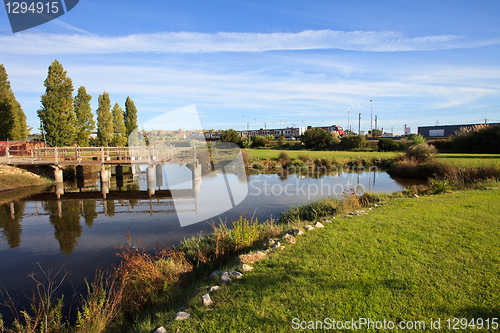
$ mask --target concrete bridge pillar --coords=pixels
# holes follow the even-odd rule
[[[101,192],[105,201],[107,194],[108,192],[109,194],[109,189],[110,183],[109,185],[109,180],[108,180],[104,182],[101,181]]]
[[[192,186],[195,192],[198,193],[200,192],[200,188],[202,181],[201,166],[198,162],[198,160],[195,160],[195,161],[192,172]]]
[[[100,172],[100,177],[101,183],[108,182],[110,178],[110,172],[109,170],[105,170],[103,165],[103,169]]]
[[[160,189],[163,184],[163,167],[161,164],[157,164],[156,167],[156,186]]]
[[[150,197],[154,195],[155,193],[155,173],[156,169],[155,166],[148,166],[147,169],[147,185],[148,193]]]
[[[13,221],[15,218],[15,208],[14,203],[12,200],[9,204],[10,212],[10,216]]]
[[[64,192],[64,184],[61,182],[57,183],[56,183],[55,187],[55,191],[57,199],[59,200],[62,194],[63,196]]]
[[[56,166],[54,170],[54,174],[55,182],[58,183],[62,183],[63,181],[63,170],[60,168]]]

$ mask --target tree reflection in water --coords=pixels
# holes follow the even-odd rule
[[[82,227],[80,224],[80,209],[78,201],[48,201],[45,206],[44,209],[50,213],[49,219],[55,230],[54,235],[58,241],[62,252],[69,255],[75,248],[77,244],[77,239],[82,235]]]
[[[9,202],[11,203],[0,205],[0,228],[2,228],[2,234],[7,240],[7,242],[10,248],[15,248],[20,245],[22,229],[20,223],[23,218],[25,206],[25,202]]]

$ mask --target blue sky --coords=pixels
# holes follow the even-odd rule
[[[6,68],[14,92],[36,133],[39,123],[36,115],[49,65],[55,58],[60,61],[73,81],[75,92],[82,84],[92,96],[92,110],[97,109],[97,97],[105,90],[109,93],[113,104],[117,101],[123,108],[127,95],[134,100],[139,112],[139,122],[143,123],[163,113],[195,104],[203,129],[243,129],[249,123],[249,128],[300,125],[340,125],[347,129],[348,123],[357,132],[359,112],[361,115],[361,131],[370,129],[370,99],[380,128],[401,134],[405,123],[415,132],[417,126],[485,122],[500,122],[500,1],[216,1],[107,1],[81,0],[74,9],[54,21],[16,34],[12,34],[5,9],[0,11],[0,61]]]

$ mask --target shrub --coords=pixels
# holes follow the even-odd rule
[[[471,129],[463,128],[459,131],[456,132],[456,137],[453,138],[453,145],[454,149],[461,152],[484,153],[500,153],[500,145],[497,143],[500,142],[500,126],[496,125],[495,126],[487,125],[477,125]]]
[[[307,154],[299,154],[298,157],[298,159],[304,162],[308,162],[310,158],[309,157]]]
[[[357,135],[351,135],[344,137],[340,142],[340,147],[345,150],[352,150],[361,148],[366,145],[367,142],[365,136]]]
[[[282,166],[288,166],[290,164],[291,160],[290,156],[286,152],[282,151],[283,152],[280,152],[278,159],[278,163]]]
[[[398,145],[391,139],[387,138],[383,138],[378,141],[378,147],[379,151],[395,151],[398,149]]]
[[[238,144],[241,142],[241,138],[240,137],[236,131],[232,129],[228,129],[230,130],[226,130],[221,133],[221,140],[225,142],[231,142],[237,144]]]
[[[413,159],[420,162],[425,161],[433,157],[433,155],[437,152],[436,148],[432,145],[429,145],[425,143],[424,143],[412,146],[408,148],[405,154],[407,158]]]
[[[247,138],[248,139],[243,139],[242,142],[241,141],[243,147],[246,148],[250,148],[252,145],[252,140]]]
[[[269,142],[270,141],[266,138],[261,136],[252,136],[251,139],[253,148],[254,147],[265,147]]]
[[[332,133],[327,131],[320,128],[313,128],[304,132],[300,139],[302,143],[304,143],[305,147],[311,149],[326,149],[332,147],[339,142],[339,138]]]
[[[253,164],[252,162],[252,167],[253,169],[257,169],[261,170],[265,168],[265,167],[262,163],[258,162],[254,162]]]
[[[410,145],[408,141],[404,138],[399,141],[397,150],[402,152],[407,150]]]
[[[412,143],[412,145],[420,145],[426,143],[425,138],[420,134],[416,134],[418,135],[414,135],[411,137]]]

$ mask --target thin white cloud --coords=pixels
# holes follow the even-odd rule
[[[369,31],[306,30],[298,33],[244,33],[222,32],[212,34],[193,32],[167,32],[148,34],[137,34],[117,37],[93,36],[78,34],[46,34],[28,32],[5,36],[0,36],[0,53],[45,55],[52,54],[107,54],[129,52],[180,53],[247,52],[260,52],[280,50],[304,50],[335,49],[374,52],[421,51],[467,48],[474,48],[483,46],[500,44],[500,38],[496,38],[480,40],[470,40],[463,36],[451,35],[439,35],[408,38],[397,32],[385,31],[381,32]]]

